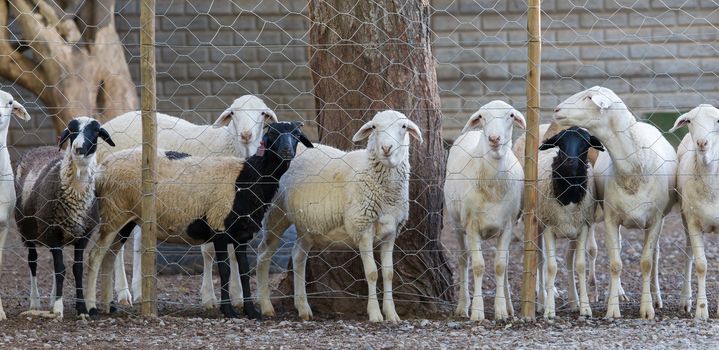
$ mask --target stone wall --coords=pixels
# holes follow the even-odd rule
[[[718,104],[717,74],[719,67],[718,28],[719,14],[713,1],[599,0],[584,1],[544,0],[543,4],[542,109],[550,112],[560,100],[581,89],[600,84],[616,90],[637,114],[686,110],[700,103]],[[157,0],[157,53],[159,110],[197,122],[213,120],[236,96],[249,93],[261,95],[282,119],[314,120],[314,99],[307,61],[309,39],[306,0],[184,1]],[[526,0],[432,0],[431,4],[433,40],[444,115],[445,138],[452,139],[471,112],[491,99],[504,99],[521,109],[525,108],[526,42]],[[35,118],[29,125],[12,121],[9,143],[16,151],[55,141],[50,120],[34,97],[25,94],[23,99]],[[139,6],[137,0],[118,0],[116,23],[126,47],[133,77],[139,81]],[[2,81],[2,88],[11,92],[17,87]]]

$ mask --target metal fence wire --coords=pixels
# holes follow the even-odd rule
[[[150,1],[126,0],[80,1],[0,0],[0,129],[2,278],[0,320],[32,309],[43,315],[73,317],[78,296],[72,273],[81,265],[87,309],[138,314],[183,315],[236,315],[314,318],[356,317],[392,321],[402,318],[457,316],[471,318],[618,316],[639,318],[713,316],[716,305],[717,239],[703,233],[716,228],[714,189],[718,111],[719,17],[717,1],[540,1],[472,0],[378,0],[355,2],[336,0]],[[156,121],[157,152],[152,152],[152,130],[142,127]],[[59,307],[55,290],[66,274]],[[155,226],[157,248],[151,236],[141,236]],[[146,215],[153,201],[157,217]],[[149,270],[141,270],[142,252]]]

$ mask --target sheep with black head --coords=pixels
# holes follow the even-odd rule
[[[76,309],[81,318],[88,313],[84,302],[82,281],[83,269],[83,254],[90,236],[97,228],[99,222],[98,207],[95,195],[96,153],[98,138],[102,139],[111,146],[115,145],[106,130],[102,128],[97,120],[87,117],[79,117],[72,120],[61,134],[59,142],[61,148],[67,141],[70,145],[63,151],[54,147],[43,147],[32,150],[25,154],[16,169],[15,189],[18,194],[16,205],[16,219],[19,232],[28,250],[28,264],[31,272],[30,287],[31,312],[36,312],[40,307],[39,293],[37,283],[37,252],[35,248],[39,245],[48,247],[53,256],[54,270],[53,286],[51,295],[52,317],[63,318],[63,299],[62,295],[65,272],[65,266],[63,260],[63,247],[72,244],[74,248],[73,274],[75,279],[76,297]]]
[[[563,238],[571,240],[569,248],[567,265],[569,269],[569,295],[570,307],[575,310],[579,309],[581,316],[591,316],[586,279],[586,246],[588,234],[594,221],[594,214],[596,207],[594,182],[592,178],[592,167],[588,159],[589,150],[593,148],[599,151],[605,151],[600,141],[585,130],[577,127],[571,127],[560,132],[543,142],[539,149],[539,175],[538,190],[540,194],[538,206],[538,220],[543,234],[544,252],[543,264],[546,264],[547,282],[540,294],[540,303],[544,298],[544,318],[555,318],[555,305],[554,284],[557,271],[556,250],[556,238]],[[575,280],[575,268],[579,278],[579,297],[578,299]]]

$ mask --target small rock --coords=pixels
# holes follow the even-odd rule
[[[461,327],[461,325],[457,322],[451,321],[447,323],[447,327],[451,329],[460,329]]]
[[[430,324],[430,321],[426,319],[422,319],[419,323],[419,324],[421,327],[425,327]]]

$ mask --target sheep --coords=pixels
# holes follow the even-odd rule
[[[684,126],[688,126],[689,132],[684,139],[690,141],[682,142],[684,148],[680,158],[676,177],[677,181],[677,188],[681,204],[682,217],[688,242],[691,246],[691,250],[687,249],[688,255],[687,259],[685,281],[680,300],[682,306],[687,312],[691,312],[691,277],[692,261],[696,262],[696,271],[698,291],[695,318],[703,320],[709,319],[709,305],[706,294],[706,279],[707,261],[704,251],[703,232],[718,232],[719,221],[716,216],[719,200],[715,195],[718,182],[719,167],[717,161],[719,151],[716,133],[719,132],[719,109],[707,104],[702,104],[677,118],[670,133]]]
[[[59,146],[69,141],[69,145],[64,152],[51,146],[36,148],[26,153],[17,166],[16,173],[15,189],[18,194],[15,213],[18,230],[28,250],[28,264],[31,272],[30,285],[30,312],[40,309],[39,293],[37,286],[37,244],[48,247],[53,257],[54,267],[54,280],[51,298],[52,312],[51,317],[63,318],[63,286],[65,274],[65,266],[63,260],[63,247],[70,244],[74,245],[74,255],[73,274],[75,279],[76,297],[76,309],[79,316],[84,317],[88,314],[84,301],[82,281],[83,269],[83,253],[91,235],[99,225],[98,206],[95,196],[96,148],[100,137],[110,146],[114,144],[106,130],[102,128],[97,120],[87,117],[78,117],[69,122],[60,137]]]
[[[158,166],[156,194],[157,226],[157,239],[167,242],[185,244],[198,244],[210,242],[214,244],[221,284],[220,310],[225,317],[238,317],[230,302],[228,287],[229,279],[228,244],[233,244],[241,275],[241,281],[244,297],[244,313],[251,318],[260,318],[251,300],[246,252],[248,243],[259,229],[262,217],[278,187],[279,178],[286,172],[295,154],[298,142],[302,142],[306,147],[312,147],[311,143],[300,130],[302,123],[271,123],[262,139],[267,148],[246,159],[231,157],[207,156],[198,157],[175,151],[168,151],[158,156]],[[116,153],[108,157],[101,165],[102,170],[97,180],[97,193],[100,200],[100,217],[103,222],[97,243],[90,253],[88,283],[88,305],[91,317],[97,315],[96,294],[96,283],[99,271],[108,272],[112,265],[113,255],[105,255],[109,248],[116,253],[121,243],[120,237],[126,237],[141,220],[140,214],[141,152],[137,148]],[[102,298],[103,305],[108,306],[112,295],[104,294]],[[103,291],[109,290],[106,277],[103,281]]]
[[[555,237],[561,237],[573,240],[568,250],[567,261],[569,267],[569,294],[570,304],[573,309],[579,309],[581,316],[591,316],[585,271],[585,251],[588,235],[593,224],[596,207],[591,163],[588,159],[589,148],[601,151],[605,150],[600,141],[581,128],[573,127],[561,131],[543,142],[540,146],[538,166],[539,170],[538,193],[539,191],[538,216],[544,244],[544,257],[543,262],[547,268],[546,292],[539,294],[547,296],[544,311],[544,317],[550,319],[555,317],[554,283],[557,270]],[[579,276],[579,300],[577,296],[574,272],[575,268]]]
[[[482,283],[485,267],[480,240],[498,237],[495,261],[496,292],[495,297],[495,319],[502,320],[514,314],[507,271],[508,256],[513,224],[517,219],[521,208],[524,173],[515,155],[511,152],[512,144],[511,136],[513,124],[523,129],[527,126],[523,115],[504,101],[492,101],[482,107],[470,117],[460,136],[454,143],[449,152],[444,190],[449,226],[456,233],[459,243],[459,274],[460,284],[459,301],[454,314],[467,318],[469,293],[468,288],[468,261],[471,250],[474,281],[474,294],[471,307],[471,320],[484,320],[484,306],[482,294]]]
[[[613,91],[605,87],[595,86],[571,96],[557,106],[554,112],[554,120],[560,125],[566,127],[575,125],[584,128],[602,142],[608,152],[599,154],[594,174],[599,177],[597,183],[597,198],[602,200],[606,233],[606,243],[610,264],[610,284],[606,318],[621,318],[619,303],[619,279],[622,268],[620,238],[619,227],[645,229],[645,240],[641,257],[642,289],[640,309],[640,318],[653,319],[655,315],[653,300],[661,308],[661,296],[658,283],[658,238],[661,232],[664,217],[671,209],[676,199],[674,190],[677,155],[673,148],[656,127],[637,120],[624,103]]]
[[[14,185],[14,174],[7,145],[7,139],[10,121],[12,116],[28,122],[31,118],[25,108],[8,93],[0,90],[0,266],[2,266],[2,257],[5,250],[5,243],[9,230],[16,200],[16,193]],[[6,320],[6,315],[4,311],[1,297],[0,300],[0,321]]]
[[[293,223],[297,229],[297,240],[292,252],[294,275],[295,306],[301,319],[310,320],[312,316],[305,289],[305,268],[308,251],[338,245],[358,249],[363,265],[368,287],[367,311],[371,322],[396,322],[400,320],[396,312],[392,295],[393,264],[392,254],[398,229],[405,223],[409,214],[409,181],[410,171],[409,156],[410,136],[422,143],[420,128],[403,114],[392,109],[378,113],[353,135],[353,143],[368,138],[366,149],[345,152],[325,145],[318,145],[301,153],[294,161],[280,183],[280,188],[263,222],[264,232],[257,258],[258,298],[263,316],[274,316],[274,310],[269,298],[269,283],[268,279],[270,260],[276,250],[283,232]],[[373,255],[374,244],[380,244],[381,265],[383,284],[383,307],[380,313],[376,290],[377,270]]]
[[[264,124],[278,121],[275,113],[258,97],[251,95],[238,97],[219,117],[211,127],[207,125],[196,125],[187,121],[157,112],[158,136],[158,147],[191,154],[197,156],[223,155],[244,158],[252,156],[259,147],[262,136]],[[140,111],[131,111],[108,121],[104,126],[115,139],[117,146],[114,151],[140,146],[142,140]],[[204,267],[201,291],[203,305],[207,308],[215,307],[217,303],[212,280],[212,265],[213,249],[212,244],[203,244],[201,248],[204,261]],[[141,239],[139,225],[133,232],[134,253],[132,287],[135,303],[141,299],[140,243]],[[118,302],[122,304],[131,304],[132,300],[128,289],[124,268],[123,249],[119,252],[115,267]],[[231,280],[230,289],[234,306],[242,305],[242,294],[237,267],[237,263],[231,254]],[[111,152],[107,147],[99,146],[98,151],[98,161],[102,161]]]

